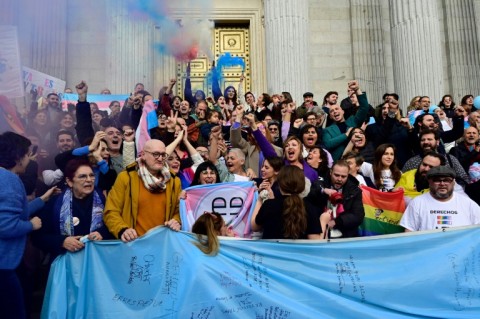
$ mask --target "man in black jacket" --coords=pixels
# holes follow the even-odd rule
[[[333,199],[338,195],[335,193],[342,193],[342,198],[341,203],[337,204],[337,211],[336,217],[332,216],[327,225],[329,229],[340,230],[342,238],[353,237],[359,236],[358,228],[362,223],[365,216],[365,213],[362,201],[362,193],[357,179],[349,174],[349,166],[347,162],[343,160],[337,160],[334,164],[331,170],[330,177],[324,181],[324,187],[319,183],[315,182],[312,186],[308,199],[315,201],[315,197],[324,209],[323,217],[332,213],[331,208],[334,204]],[[322,232],[325,232],[325,230],[322,225]]]

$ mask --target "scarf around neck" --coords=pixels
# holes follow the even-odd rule
[[[63,195],[62,204],[60,211],[60,234],[68,236],[73,236],[74,234],[73,208],[72,204],[73,198],[73,193],[71,189],[67,189]],[[103,224],[103,214],[104,206],[98,193],[94,189],[93,195],[92,218],[91,216],[90,232],[98,230]]]
[[[138,168],[137,173],[140,178],[143,182],[146,189],[152,193],[156,193],[165,191],[166,185],[170,179],[171,175],[169,169],[168,164],[165,162],[163,167],[160,172],[162,176],[161,178],[158,178],[149,172],[142,160],[137,158]]]

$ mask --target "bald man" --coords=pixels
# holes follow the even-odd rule
[[[156,139],[147,141],[138,161],[130,165],[118,175],[115,183],[108,195],[104,213],[104,221],[110,232],[115,236],[125,242],[132,241],[146,233],[150,229],[160,225],[165,225],[175,230],[180,230],[179,201],[179,196],[181,189],[180,179],[171,172],[166,162],[167,155],[164,143]]]

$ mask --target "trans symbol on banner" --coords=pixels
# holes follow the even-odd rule
[[[227,224],[234,219],[242,211],[243,205],[248,195],[247,190],[237,187],[233,190],[231,186],[229,192],[218,192],[218,190],[213,190],[205,194],[202,200],[203,205],[199,205],[195,207],[194,216],[200,216],[207,207],[210,211],[219,213],[224,219]]]

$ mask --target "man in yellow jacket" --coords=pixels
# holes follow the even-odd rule
[[[104,214],[104,221],[110,232],[116,237],[125,242],[132,241],[143,235],[150,229],[160,225],[165,225],[175,230],[180,230],[179,201],[179,196],[181,189],[180,179],[171,173],[166,162],[167,155],[164,143],[159,140],[150,140],[145,143],[143,151],[137,163],[128,166],[126,170],[118,175],[116,181],[107,198]]]

